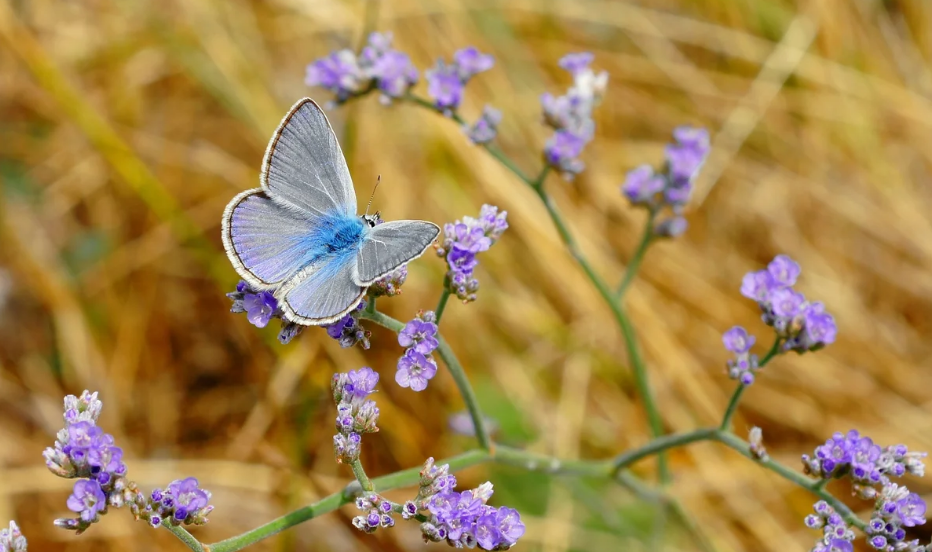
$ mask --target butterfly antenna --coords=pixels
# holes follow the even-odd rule
[[[369,200],[367,204],[365,215],[367,215],[376,191],[380,183],[381,179],[381,175],[379,174],[377,178],[377,182],[373,190]]]

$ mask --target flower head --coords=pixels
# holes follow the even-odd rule
[[[371,73],[377,80],[379,89],[382,93],[383,101],[387,102],[394,98],[401,98],[418,80],[418,72],[407,54],[393,50],[388,50],[374,62]]]
[[[562,172],[566,180],[571,180],[585,168],[585,164],[578,158],[581,154],[584,147],[592,139],[592,124],[577,132],[563,129],[557,130],[545,145],[544,156],[546,163],[552,167]]]
[[[330,337],[338,341],[342,348],[348,348],[358,344],[364,349],[369,349],[370,345],[369,339],[371,332],[362,327],[359,321],[359,316],[361,312],[365,307],[367,303],[363,300],[355,309],[339,320],[331,324],[324,327]]]
[[[403,356],[399,360],[395,377],[396,382],[402,387],[408,387],[414,391],[423,391],[428,386],[428,381],[436,375],[437,367],[436,363],[430,356],[426,356],[413,349],[408,349]]]
[[[444,240],[437,249],[437,254],[446,259],[449,269],[446,276],[446,286],[449,291],[465,302],[475,301],[478,283],[473,274],[478,262],[477,253],[488,250],[501,236],[508,227],[506,211],[499,211],[497,206],[483,205],[478,218],[466,217],[444,226]]]
[[[327,56],[316,60],[307,66],[305,82],[308,86],[320,86],[335,93],[340,102],[363,90],[367,84],[368,78],[360,67],[354,54],[351,50],[345,49],[333,52]]]
[[[473,144],[484,144],[492,141],[497,136],[497,129],[502,119],[502,113],[498,110],[491,106],[486,105],[483,110],[481,115],[474,125],[464,127],[464,131]]]
[[[398,341],[401,346],[412,349],[421,354],[431,354],[438,346],[437,334],[438,328],[434,321],[435,317],[431,310],[426,313],[420,313],[418,317],[408,322],[398,334]]]
[[[26,539],[22,534],[15,521],[10,521],[9,525],[9,529],[0,529],[0,552],[27,552],[27,543]]]
[[[453,111],[458,107],[462,99],[465,85],[460,76],[456,66],[448,65],[439,60],[437,66],[425,73],[428,84],[428,95],[433,99],[437,108],[443,111]]]
[[[72,495],[67,499],[67,507],[72,511],[79,514],[81,520],[88,523],[96,521],[100,513],[106,510],[107,504],[106,496],[101,488],[100,484],[95,480],[82,480],[76,482],[74,486]]]
[[[494,57],[489,54],[484,54],[480,52],[474,47],[470,46],[459,50],[454,55],[454,65],[460,78],[464,83],[479,73],[489,70],[494,64]]]

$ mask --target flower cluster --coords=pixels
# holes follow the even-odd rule
[[[357,498],[355,503],[357,508],[366,514],[358,516],[353,518],[352,523],[356,528],[367,533],[375,532],[379,527],[386,528],[394,526],[395,521],[392,515],[396,507],[391,501],[385,499],[373,493]]]
[[[665,148],[665,165],[661,171],[657,172],[649,165],[642,165],[629,172],[621,188],[622,193],[636,206],[642,206],[656,213],[667,207],[673,214],[659,220],[653,230],[655,235],[663,237],[676,237],[686,231],[687,223],[682,213],[691,194],[694,180],[705,161],[710,150],[709,136],[706,129],[682,126],[674,130],[674,142]]]
[[[438,255],[446,259],[449,269],[446,275],[445,284],[448,290],[464,302],[475,301],[479,283],[472,274],[478,265],[477,254],[487,250],[497,241],[508,227],[506,210],[499,212],[498,207],[486,204],[482,206],[478,219],[466,216],[455,222],[444,225],[444,240],[437,250]]]
[[[336,427],[337,433],[334,437],[334,452],[337,463],[350,463],[356,461],[360,455],[361,434],[377,432],[379,410],[374,401],[365,398],[374,391],[380,376],[368,366],[345,373],[334,374],[331,383],[334,401],[337,406]]]
[[[346,49],[333,52],[326,57],[316,60],[307,66],[305,83],[309,86],[319,86],[336,93],[335,103],[339,104],[375,89],[380,90],[383,103],[388,103],[394,98],[402,97],[418,80],[418,73],[408,55],[391,48],[392,37],[391,33],[374,33],[369,36],[368,43],[357,56],[352,50]]]
[[[869,544],[877,549],[891,552],[905,550],[914,552],[928,550],[916,541],[905,541],[906,533],[905,527],[914,527],[925,523],[926,503],[918,494],[910,492],[908,488],[891,481],[891,477],[900,477],[906,474],[923,476],[926,453],[910,452],[905,445],[881,447],[855,430],[851,430],[846,434],[836,433],[822,445],[816,448],[812,457],[806,454],[802,456],[804,471],[808,474],[824,479],[848,477],[853,483],[855,493],[863,499],[875,501],[874,512],[866,530]],[[820,511],[828,506],[820,503],[816,505],[817,516],[806,517],[807,526],[819,528],[828,523]]]
[[[421,531],[426,542],[444,542],[456,548],[473,548],[477,546],[484,550],[505,550],[513,546],[524,534],[525,528],[516,509],[505,507],[496,508],[486,504],[493,494],[492,483],[486,482],[475,489],[459,492],[455,491],[457,483],[455,476],[449,473],[449,465],[435,466],[433,458],[429,458],[420,473],[418,497],[400,506],[403,519],[422,518]]]
[[[278,318],[282,320],[282,325],[278,337],[279,341],[283,344],[287,344],[303,330],[305,327],[285,319],[284,314],[272,292],[268,290],[262,290],[254,288],[244,281],[240,281],[237,285],[235,292],[227,293],[227,297],[233,301],[230,312],[237,313],[246,313],[248,321],[257,327],[262,328],[266,327],[272,318]]]
[[[811,514],[805,518],[805,524],[811,529],[822,529],[823,536],[810,551],[812,552],[854,552],[852,541],[856,538],[854,533],[849,527],[845,521],[830,505],[823,501],[819,501],[814,505],[815,514]]]
[[[332,324],[325,326],[328,335],[339,342],[342,348],[348,348],[358,344],[364,349],[368,350],[370,346],[369,337],[371,336],[371,332],[363,328],[359,322],[359,315],[365,307],[367,303],[363,300],[356,308],[341,319]]]
[[[438,346],[436,317],[433,311],[421,312],[415,318],[408,322],[398,335],[398,343],[407,349],[398,362],[395,378],[397,383],[402,387],[407,387],[414,391],[423,391],[428,386],[428,381],[434,377],[437,371],[437,365],[431,355]]]
[[[81,533],[107,513],[108,507],[119,508],[126,505],[137,520],[142,518],[157,526],[163,522],[158,506],[154,507],[133,482],[126,479],[126,466],[122,460],[122,449],[115,446],[113,437],[96,425],[103,405],[97,394],[84,391],[80,397],[69,395],[64,398],[64,415],[65,427],[58,432],[54,447],[47,448],[43,454],[47,466],[52,473],[65,478],[78,478],[67,501],[68,508],[79,516],[73,519],[66,518],[56,520],[54,525]],[[197,497],[204,497],[203,501],[190,502],[184,498],[185,515],[177,517],[172,523],[202,524],[207,522],[207,514],[214,508],[206,503],[211,495],[205,491],[198,491]]]
[[[372,284],[368,289],[368,294],[370,298],[387,297],[391,297],[402,293],[402,286],[406,280],[408,273],[406,264],[390,272]]]
[[[729,378],[740,381],[743,385],[750,385],[755,379],[754,373],[759,369],[757,356],[749,352],[756,340],[754,336],[749,334],[743,327],[735,326],[724,333],[722,338],[725,348],[736,354],[735,358],[727,362]]]
[[[494,64],[493,56],[479,52],[475,47],[466,47],[455,52],[453,63],[446,63],[442,60],[438,60],[435,67],[425,72],[425,76],[428,83],[428,95],[432,98],[437,109],[445,113],[450,114],[458,108],[462,100],[465,86],[472,77],[491,68]]]
[[[173,481],[165,490],[157,489],[153,490],[150,496],[150,503],[151,513],[149,520],[153,527],[157,527],[163,524],[177,525],[182,524],[192,524],[201,525],[207,523],[207,516],[214,508],[208,504],[211,495],[209,491],[199,488],[198,479],[191,477]]]
[[[779,255],[772,260],[766,269],[748,273],[743,279],[741,287],[741,294],[758,302],[762,312],[763,321],[774,328],[779,338],[783,340],[782,350],[800,353],[817,350],[835,341],[837,329],[833,316],[825,311],[824,305],[820,302],[809,302],[803,295],[792,288],[801,272],[800,265],[785,255]]]
[[[27,541],[20,531],[15,521],[10,521],[9,529],[0,529],[0,552],[27,552]]]
[[[486,105],[483,110],[478,120],[471,126],[464,126],[463,130],[473,144],[484,144],[490,142],[496,137],[498,127],[502,119],[502,112],[491,106]]]
[[[584,147],[593,138],[595,125],[592,116],[593,109],[600,101],[605,92],[608,76],[606,72],[595,73],[589,66],[594,58],[592,53],[569,54],[560,59],[559,65],[573,76],[573,84],[563,96],[556,97],[549,93],[545,93],[540,97],[545,123],[556,131],[545,145],[544,158],[548,165],[562,172],[566,180],[571,180],[585,168],[584,163],[578,159]]]

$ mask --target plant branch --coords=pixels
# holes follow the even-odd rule
[[[438,332],[437,336],[439,343],[437,351],[457,385],[469,413],[474,426],[477,438],[481,447],[486,450],[490,450],[492,446],[476,396],[462,366],[442,335]],[[397,333],[404,327],[403,323],[378,311],[371,312],[363,311],[360,317],[370,320]]]
[[[730,429],[731,421],[736,411],[741,398],[745,390],[748,386],[739,382],[731,398],[727,407],[721,423],[719,429],[726,432]],[[758,367],[763,367],[780,352],[779,351],[782,340],[778,335],[770,349],[758,363]]]
[[[646,252],[654,237],[653,229],[656,213],[654,210],[650,210],[643,232],[642,237],[638,245],[625,270],[623,278],[615,292],[616,299],[621,300],[638,271]]]
[[[435,323],[439,326],[441,318],[447,304],[449,298],[451,294],[449,290],[445,285],[437,306],[435,310]]]

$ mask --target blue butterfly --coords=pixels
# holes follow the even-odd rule
[[[439,234],[439,227],[431,222],[403,220],[378,223],[378,215],[357,215],[355,192],[344,156],[327,117],[313,100],[304,97],[291,108],[272,137],[264,157],[261,174],[261,187],[240,193],[225,208],[222,223],[222,238],[227,255],[240,276],[254,288],[272,291],[287,320],[304,325],[323,325],[335,322],[357,307],[370,285],[393,270],[423,254]]]

